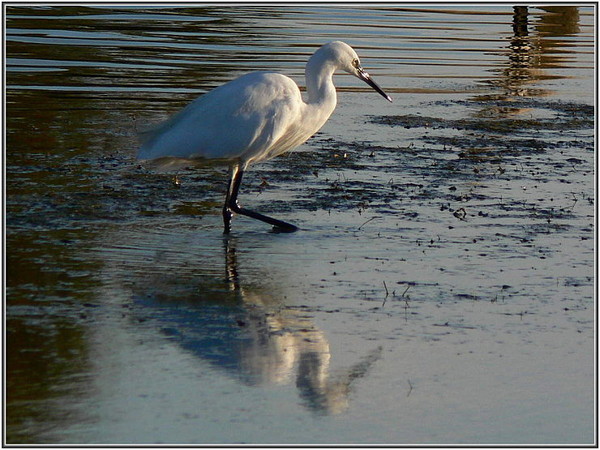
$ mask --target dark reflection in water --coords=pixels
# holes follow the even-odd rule
[[[144,322],[152,321],[167,338],[198,357],[248,385],[254,386],[289,383],[295,377],[299,394],[307,408],[318,413],[333,414],[343,412],[348,406],[348,397],[353,381],[366,375],[370,367],[380,357],[381,349],[377,348],[351,367],[331,373],[330,368],[331,355],[326,335],[314,325],[309,311],[304,308],[287,306],[275,295],[258,285],[245,285],[238,271],[235,238],[224,239],[226,275],[224,280],[202,277],[200,273],[194,279],[202,285],[189,285],[189,289],[182,288],[181,282],[175,289],[168,289],[169,282],[164,279],[158,283],[144,283],[144,290],[135,292],[135,300]]]
[[[7,333],[6,367],[7,371],[6,396],[7,405],[6,428],[6,443],[32,444],[47,441],[57,431],[70,424],[74,419],[81,423],[87,419],[83,414],[73,418],[64,402],[65,398],[84,398],[90,393],[86,390],[89,366],[85,324],[76,324],[70,317],[30,318],[9,318],[6,323]]]
[[[142,87],[147,92],[155,88],[164,89],[176,77],[181,87],[195,87],[216,83],[225,74],[237,69],[225,46],[235,39],[238,45],[238,58],[247,58],[245,47],[262,38],[272,27],[253,27],[253,17],[244,6],[234,9],[226,7],[153,8],[62,6],[52,7],[8,6],[7,11],[7,26],[10,31],[9,50],[12,57],[18,56],[22,69],[11,71],[8,80],[9,84],[52,86],[62,90],[72,87],[86,86],[88,91],[96,88],[108,92],[132,86]],[[262,21],[265,25],[279,15],[277,8],[265,8],[262,12]]]
[[[563,50],[568,38],[579,32],[579,14],[578,7],[572,6],[562,6],[541,8],[544,13],[535,15],[536,19],[532,24],[530,8],[526,6],[515,6],[513,9],[512,36],[507,47],[508,60],[504,68],[498,70],[500,77],[486,81],[491,85],[501,88],[501,92],[497,93],[492,96],[476,96],[477,101],[484,99],[500,99],[504,100],[517,97],[547,96],[551,94],[549,90],[530,87],[541,80],[560,79],[569,76],[557,73],[555,69],[568,69],[575,58],[572,50]],[[510,113],[518,112],[517,108]]]
[[[6,254],[7,270],[7,318],[5,324],[6,352],[6,443],[35,443],[52,441],[52,435],[74,421],[81,423],[87,420],[86,414],[71,415],[69,403],[83,400],[91,394],[88,332],[90,311],[94,309],[91,290],[95,284],[89,275],[99,270],[99,263],[84,257],[89,245],[76,241],[83,235],[63,230],[43,231],[24,230],[9,235],[10,251]],[[93,238],[93,234],[87,234],[87,238]]]

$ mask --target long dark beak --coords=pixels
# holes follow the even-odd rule
[[[358,69],[358,77],[362,80],[364,81],[387,100],[391,102],[392,102],[392,99],[375,83],[367,72],[363,70],[361,66]]]

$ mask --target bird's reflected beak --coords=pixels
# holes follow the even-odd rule
[[[392,99],[373,81],[369,74],[360,67],[358,69],[358,77],[362,80],[364,81],[374,89],[381,95],[386,99],[392,103]]]

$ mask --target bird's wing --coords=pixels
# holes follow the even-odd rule
[[[260,72],[256,72],[241,77],[217,88],[199,98],[169,120],[142,136],[143,142],[138,154],[138,159],[146,160],[166,157],[192,159],[238,159],[247,160],[268,151],[273,144],[286,132],[303,105],[298,87],[292,80],[280,74]]]

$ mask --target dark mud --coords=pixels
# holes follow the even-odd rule
[[[442,214],[451,213],[462,221],[474,218],[520,218],[524,215],[532,219],[531,229],[542,227],[545,232],[557,227],[579,227],[582,239],[591,239],[593,192],[590,188],[593,175],[593,166],[590,159],[594,151],[593,127],[594,123],[593,108],[588,106],[531,100],[508,104],[543,114],[552,114],[554,119],[488,118],[474,117],[458,119],[424,117],[417,115],[372,117],[372,122],[391,129],[414,128],[420,136],[407,146],[389,147],[362,142],[342,142],[332,139],[316,139],[319,151],[294,153],[279,160],[277,170],[258,168],[261,179],[268,182],[251,189],[258,200],[263,190],[275,189],[279,182],[298,182],[293,190],[301,198],[283,202],[287,206],[270,203],[267,210],[308,209],[373,211],[377,213],[394,212],[411,218],[417,216],[425,203]],[[512,197],[506,189],[514,188],[514,183],[520,183],[518,191],[540,192],[538,196],[527,195],[527,201],[520,195]],[[586,223],[580,224],[573,210],[576,205],[589,208]],[[468,106],[474,110],[484,105],[473,102]],[[556,183],[565,187],[555,191]],[[451,104],[444,102],[445,107],[452,108]],[[540,220],[547,225],[539,225]]]

